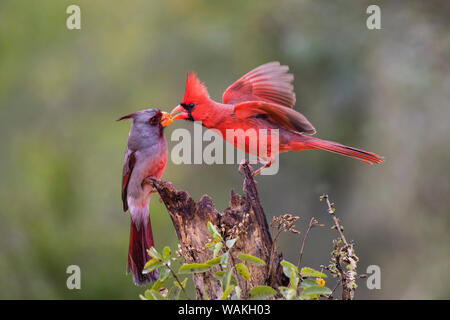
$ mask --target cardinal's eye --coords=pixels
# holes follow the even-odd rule
[[[181,106],[188,111],[191,110],[192,110],[192,108],[196,105],[193,103],[188,104],[182,103],[181,103]]]

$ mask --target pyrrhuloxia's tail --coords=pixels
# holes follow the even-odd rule
[[[153,246],[154,244],[151,227],[150,218],[147,212],[145,219],[149,219],[144,223],[137,225],[131,220],[130,236],[128,256],[127,267],[127,273],[131,271],[133,276],[133,280],[136,285],[143,285],[148,282],[153,282],[158,278],[158,274],[157,270],[147,274],[142,273],[145,264],[150,258],[148,255],[147,250]]]
[[[302,141],[294,144],[294,151],[297,144],[298,150],[316,149],[320,149],[350,157],[370,164],[377,164],[383,162],[383,157],[380,156],[374,153],[352,147],[346,146],[335,142],[323,140],[317,138],[306,136],[302,136]]]

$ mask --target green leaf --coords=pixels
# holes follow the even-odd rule
[[[234,275],[235,274],[232,274],[230,282],[231,285],[237,286],[238,284]]]
[[[226,245],[228,248],[232,248],[238,239],[239,238],[233,238],[235,239],[231,239],[226,241]]]
[[[223,293],[222,298],[221,296],[220,300],[226,300],[234,288],[234,286],[232,285],[228,287],[227,288]]]
[[[165,280],[161,280],[159,279],[153,284],[151,289],[159,292],[159,291],[163,286],[164,288],[164,286],[168,279],[166,278]]]
[[[239,254],[238,257],[239,259],[256,265],[261,266],[265,265],[265,262],[262,260],[254,256],[247,254]]]
[[[236,270],[238,274],[246,280],[250,281],[250,274],[249,270],[246,265],[242,263],[238,263],[236,266]]]
[[[298,272],[298,268],[294,265],[288,261],[287,260],[283,260],[279,263],[284,267],[282,268],[286,268],[296,271],[294,272]]]
[[[151,295],[150,290],[151,289],[147,289],[144,293],[144,297],[142,297],[146,300],[154,300],[153,295]]]
[[[181,284],[183,289],[186,288],[187,280],[189,278],[185,278],[182,282]],[[174,285],[181,289],[181,287],[179,283],[177,282],[179,281],[174,281]]]
[[[171,251],[170,247],[166,246],[165,246],[163,250],[163,257],[164,261],[168,261],[169,260],[171,255]]]
[[[178,300],[181,292],[181,290],[179,286],[174,286],[169,289],[169,291],[167,297],[168,300]]]
[[[149,299],[150,300],[166,300],[166,298],[157,291],[153,290],[154,289],[150,289],[145,291],[145,297]]]
[[[213,256],[214,257],[216,257],[221,249],[222,249],[223,245],[223,243],[221,242],[217,242],[214,247]]]
[[[221,260],[221,256],[217,256],[219,257],[216,257],[207,261],[206,260],[206,264],[210,265],[211,266],[217,265],[219,264]]]
[[[168,268],[164,266],[159,269],[160,274],[159,276],[159,280],[164,281],[167,279],[170,274],[170,269],[168,269]]]
[[[209,232],[214,239],[222,241],[223,239],[219,232],[217,230],[215,226],[209,221],[208,222],[207,227]]]
[[[268,286],[257,286],[250,290],[250,296],[254,299],[265,299],[271,297],[272,297],[277,293],[276,290]]]
[[[300,272],[303,277],[313,277],[326,278],[327,276],[327,275],[321,272],[314,269],[307,267],[305,267],[301,269],[301,272]]]
[[[214,273],[214,277],[218,280],[222,282],[223,282],[223,278],[225,274],[225,271],[221,271],[223,270],[219,271],[218,271]]]
[[[206,243],[205,246],[210,250],[214,250],[215,246],[217,242],[215,241],[211,241],[213,242]]]
[[[151,257],[155,259],[162,260],[161,254],[153,247],[152,247],[146,251],[148,252],[148,253]]]
[[[193,263],[195,264],[185,264],[180,267],[178,271],[178,273],[182,274],[193,273],[201,273],[206,271],[210,269],[211,266],[205,263],[206,264],[199,264]]]
[[[207,223],[207,227],[209,232],[211,235],[212,237],[213,235],[216,231],[217,231],[215,227],[211,222],[212,221],[208,221]]]
[[[163,266],[163,262],[157,259],[154,258],[150,260],[144,265],[144,269],[143,272],[144,274],[149,273],[158,268],[162,266]]]
[[[228,264],[229,252],[224,253],[221,257],[221,259],[220,264],[223,265],[221,266],[225,268],[227,265]]]
[[[316,281],[312,279],[303,279],[301,285],[304,289],[305,288],[313,286],[317,286],[318,285]]]
[[[304,289],[303,288],[302,294],[310,296],[313,295],[329,295],[331,294],[331,290],[329,288],[320,286],[318,285],[314,285],[316,286],[311,286]]]
[[[294,289],[295,290],[297,290],[298,286],[299,278],[298,272],[298,268],[294,265],[288,261],[284,260],[283,260],[279,263],[282,265],[284,274],[289,277],[290,281],[290,287]]]
[[[286,277],[290,278],[291,276],[291,269],[290,269],[283,267],[283,272]]]
[[[296,290],[297,290],[298,286],[299,278],[298,272],[292,269],[290,269],[290,277],[289,275],[290,283],[290,287]]]
[[[223,278],[222,285],[222,289],[225,291],[230,285],[231,280],[232,276],[233,268],[231,268],[227,270],[226,271]]]
[[[283,286],[279,286],[278,288],[280,292],[283,296],[285,299],[290,300],[296,299],[297,295],[297,293],[295,289],[288,287]]]

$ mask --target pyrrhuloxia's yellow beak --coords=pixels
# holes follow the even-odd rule
[[[170,114],[172,116],[174,120],[181,119],[187,119],[189,116],[185,109],[180,105],[179,105],[173,109]],[[175,113],[175,117],[174,115]]]
[[[161,124],[164,128],[165,127],[169,125],[173,122],[173,118],[172,118],[171,114],[162,111]]]

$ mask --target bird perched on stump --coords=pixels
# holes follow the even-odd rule
[[[133,280],[136,285],[143,285],[147,282],[155,281],[158,276],[156,271],[145,274],[141,273],[148,258],[147,250],[154,245],[149,212],[149,205],[151,194],[155,192],[152,186],[144,181],[147,177],[161,178],[168,158],[168,147],[163,132],[165,127],[172,122],[171,118],[168,113],[155,109],[146,109],[121,117],[118,121],[131,118],[132,122],[125,153],[122,178],[122,199],[124,212],[130,210],[131,222],[127,267],[127,272],[132,272]]]
[[[293,75],[288,72],[289,68],[277,62],[271,62],[253,69],[235,82],[223,93],[222,103],[211,100],[205,86],[198,78],[195,73],[187,74],[185,92],[182,102],[171,111],[172,119],[184,119],[194,121],[200,121],[204,127],[217,130],[225,140],[240,150],[254,155],[265,165],[254,172],[254,176],[272,164],[276,153],[320,149],[353,158],[369,164],[376,164],[382,162],[383,158],[377,154],[331,141],[324,140],[311,136],[317,131],[306,117],[293,109],[296,99],[292,83]],[[255,130],[257,142],[253,144],[247,139],[240,139],[235,137],[244,134],[249,130]],[[277,146],[273,146],[271,139],[271,130],[276,130],[279,138]],[[262,139],[267,139],[267,150],[262,154],[259,148],[253,146],[259,146]],[[233,130],[240,133],[236,135],[227,135],[227,130]]]

